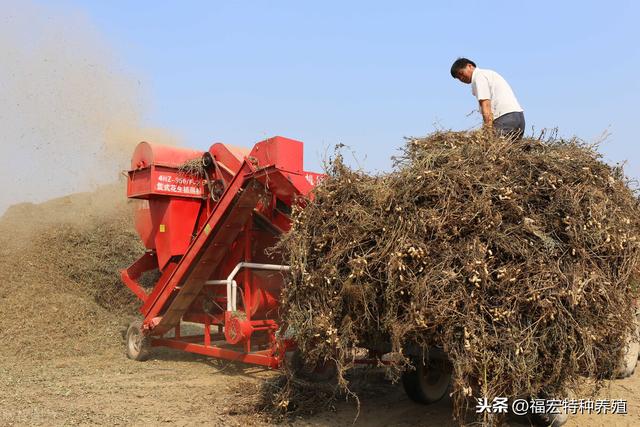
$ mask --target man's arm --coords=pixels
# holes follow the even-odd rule
[[[479,102],[480,109],[483,119],[483,128],[492,128],[493,122],[493,117],[491,107],[491,101],[492,93],[489,81],[486,75],[480,73],[473,83],[475,86],[475,93]]]
[[[483,127],[488,128],[492,128],[493,124],[493,117],[491,107],[491,102],[488,98],[479,100],[480,109],[483,119]]]

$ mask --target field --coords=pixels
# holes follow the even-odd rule
[[[237,365],[170,350],[156,350],[148,362],[135,362],[125,358],[123,334],[133,312],[133,300],[119,287],[114,265],[128,263],[141,248],[136,240],[130,216],[132,205],[125,201],[121,184],[102,188],[94,193],[76,194],[37,205],[23,204],[10,208],[0,221],[0,419],[0,425],[72,425],[76,424],[147,425],[169,424],[180,425],[271,425],[271,421],[259,411],[258,395],[265,380],[278,374],[261,368]],[[404,394],[400,385],[387,382],[378,371],[359,373],[356,388],[362,402],[356,425],[367,426],[414,425],[433,426],[454,425],[451,419],[452,403],[448,398],[430,407],[415,405]],[[629,415],[595,415],[573,416],[567,426],[640,425],[640,371],[630,378],[613,382],[601,394],[601,398],[627,399]],[[353,402],[342,402],[334,410],[288,421],[292,425],[309,426],[352,425],[358,410]],[[527,425],[526,420],[508,420],[512,425]]]

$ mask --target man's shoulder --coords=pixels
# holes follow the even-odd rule
[[[474,70],[472,77],[472,80],[475,80],[479,77],[484,77],[490,80],[492,76],[496,74],[498,74],[493,71],[488,69],[484,69],[476,67]]]
[[[488,77],[499,76],[500,76],[500,74],[493,70],[489,69],[480,69],[476,68],[476,71],[480,70],[480,74],[478,75],[483,75]]]

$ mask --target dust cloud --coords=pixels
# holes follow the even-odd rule
[[[69,9],[58,10],[28,1],[0,1],[3,13],[0,19],[0,199],[0,215],[11,205],[20,202],[38,202],[74,192],[91,190],[102,184],[115,181],[127,164],[135,144],[142,140],[176,144],[178,140],[161,129],[143,129],[144,93],[139,80],[125,70],[87,16]]]

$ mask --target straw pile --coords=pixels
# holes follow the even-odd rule
[[[458,417],[472,397],[566,396],[581,376],[602,380],[613,376],[623,353],[625,340],[633,331],[632,319],[640,253],[640,211],[637,197],[629,188],[620,168],[607,166],[593,148],[576,141],[529,139],[515,143],[483,133],[439,132],[425,138],[408,140],[391,173],[375,176],[348,168],[338,156],[329,166],[326,179],[315,189],[314,200],[295,212],[292,229],[279,244],[292,266],[290,281],[283,291],[283,317],[309,366],[335,360],[341,389],[349,389],[345,374],[359,348],[389,351],[398,363],[387,368],[393,377],[411,363],[405,350],[443,347],[453,367],[452,399]],[[294,398],[291,387],[278,395],[283,407]]]
[[[84,355],[107,349],[121,351],[121,330],[138,305],[132,293],[120,282],[119,269],[127,267],[145,251],[133,227],[133,203],[127,202],[122,184],[102,187],[92,193],[79,193],[38,204],[27,203],[11,207],[0,219],[0,310],[2,314],[0,340],[5,356],[23,359],[48,359],[55,356]]]

